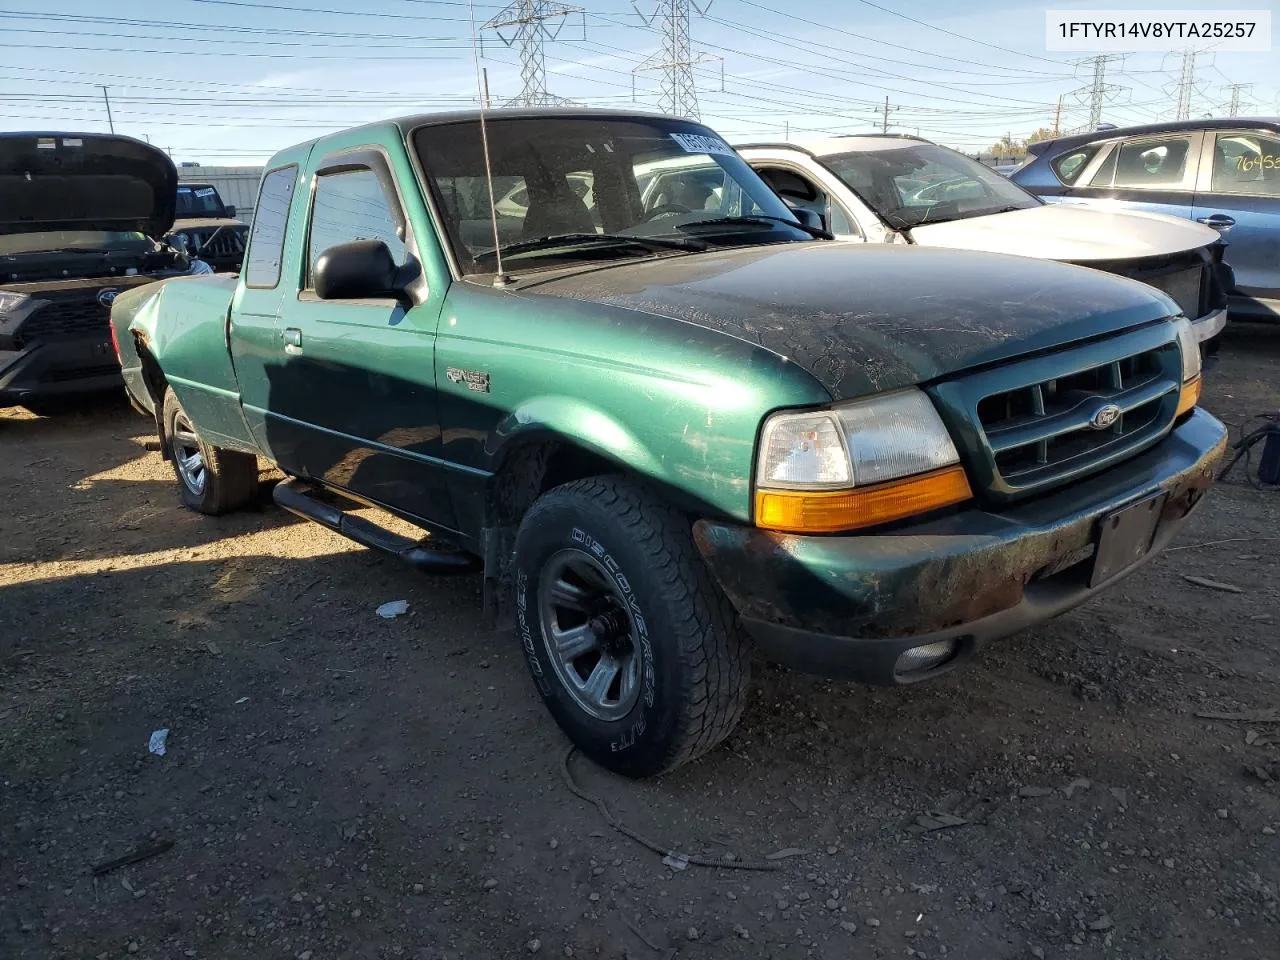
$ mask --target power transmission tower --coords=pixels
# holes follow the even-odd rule
[[[513,0],[480,28],[496,33],[508,47],[518,47],[521,64],[522,89],[518,95],[507,102],[508,106],[556,106],[568,105],[572,102],[548,92],[546,85],[546,74],[544,44],[557,39],[568,19],[575,14],[582,15],[583,34],[585,39],[585,15],[582,8],[568,5],[550,0]]]
[[[693,49],[691,38],[691,10],[705,16],[714,0],[708,0],[700,6],[695,0],[659,0],[652,14],[647,17],[633,0],[636,12],[646,24],[652,25],[660,19],[663,45],[661,50],[644,61],[633,70],[633,96],[635,73],[649,71],[663,71],[659,100],[661,111],[677,116],[700,119],[700,113],[694,69],[697,65],[719,61],[721,68],[721,88],[723,89],[723,58]]]
[[[1101,121],[1103,105],[1110,102],[1129,89],[1120,85],[1106,82],[1107,64],[1112,63],[1123,63],[1124,56],[1115,54],[1107,54],[1084,59],[1076,62],[1077,68],[1092,67],[1092,77],[1091,82],[1070,92],[1077,101],[1088,106],[1089,117],[1085,130],[1090,131],[1096,130]]]
[[[1193,94],[1195,90],[1195,64],[1198,52],[1192,48],[1182,51],[1182,57],[1180,74],[1177,86],[1177,102],[1175,120],[1181,120],[1189,119]]]
[[[1230,98],[1227,108],[1228,116],[1235,117],[1240,115],[1243,107],[1248,101],[1244,100],[1245,95],[1251,92],[1253,84],[1243,83],[1224,85],[1223,89],[1230,92]]]

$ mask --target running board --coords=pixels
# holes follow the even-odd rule
[[[273,490],[273,499],[279,507],[302,518],[318,523],[364,546],[391,554],[421,571],[436,574],[463,574],[480,570],[480,560],[449,542],[432,538],[416,541],[386,529],[364,518],[350,514],[341,507],[318,499],[316,489],[298,479],[279,482]]]

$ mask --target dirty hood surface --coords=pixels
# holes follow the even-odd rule
[[[1189,220],[1155,213],[1106,209],[1076,204],[1046,204],[1027,209],[926,225],[909,230],[911,239],[921,245],[1001,253],[1082,263],[1151,257],[1183,252],[1215,243],[1221,238],[1214,229]]]
[[[788,244],[657,258],[519,283],[527,294],[591,301],[706,327],[758,344],[805,367],[839,400],[939,379],[966,369],[1107,334],[1178,313],[1177,305],[1152,288],[1114,275],[1056,262],[943,249],[816,242]],[[691,366],[703,359],[691,354]]]
[[[171,160],[161,150],[129,137],[93,134],[37,133],[4,133],[0,135],[0,234],[63,231],[139,231],[155,239],[163,235],[173,222],[176,200],[177,173]]]

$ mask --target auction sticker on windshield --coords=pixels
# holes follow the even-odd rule
[[[699,134],[671,133],[670,137],[686,152],[694,154],[720,155],[731,156],[736,155],[733,149],[724,141],[718,137]]]

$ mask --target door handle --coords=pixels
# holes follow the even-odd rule
[[[302,348],[301,329],[290,327],[284,329],[282,334],[285,353],[291,355],[302,354]]]
[[[1197,222],[1207,225],[1215,229],[1223,231],[1227,230],[1235,225],[1236,221],[1232,216],[1218,213],[1197,218]]]

